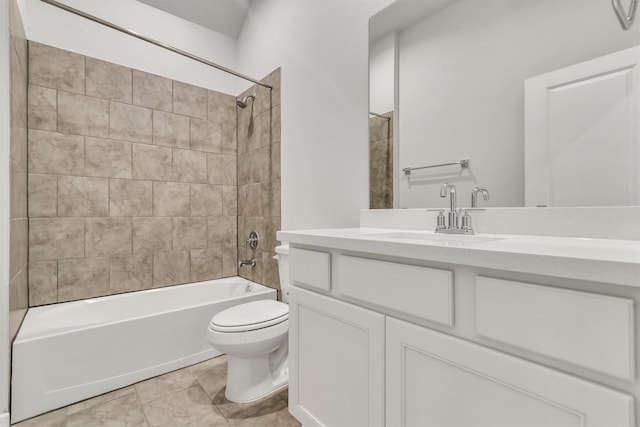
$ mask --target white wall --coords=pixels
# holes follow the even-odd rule
[[[381,114],[394,110],[396,57],[395,53],[396,41],[396,33],[392,32],[371,43],[369,55],[370,57],[369,81],[370,85],[369,101],[370,111]]]
[[[447,202],[439,197],[439,187],[445,180],[457,185],[459,206],[470,206],[470,192],[475,185],[487,186],[491,194],[491,200],[480,204],[494,206],[524,206],[524,79],[636,44],[640,41],[640,25],[635,25],[631,31],[622,31],[609,1],[591,0],[528,0],[524,1],[502,0],[460,0],[400,34],[400,116],[399,120],[400,166],[417,166],[455,161],[468,156],[471,160],[471,169],[459,176],[459,167],[443,168],[413,173],[409,182],[401,171],[395,171],[400,181],[400,207],[447,207]]]
[[[100,59],[233,95],[239,93],[239,79],[205,65],[90,21],[37,0],[19,0],[27,37],[32,40]],[[169,14],[134,0],[111,0],[107,1],[63,0],[65,4],[156,40],[232,69],[236,67],[236,40]]]
[[[314,1],[286,0],[262,0],[252,2],[239,42],[238,63],[240,70],[248,74],[262,76],[282,65],[282,229],[355,226],[359,223],[359,210],[368,206],[368,18],[391,2],[391,0],[336,0]]]
[[[10,79],[9,60],[10,56],[9,9],[9,0],[0,0],[0,150],[0,426],[8,424],[8,420],[3,418],[3,413],[8,412],[9,406],[9,366],[10,354],[9,331],[9,218],[10,209],[9,186],[10,126],[10,95],[9,91]]]

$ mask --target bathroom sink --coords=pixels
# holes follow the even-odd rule
[[[414,231],[395,231],[397,232],[379,233],[372,233],[371,236],[382,238],[408,240],[415,240],[431,242],[447,245],[457,245],[476,244],[504,240],[506,238],[471,235],[442,234]]]

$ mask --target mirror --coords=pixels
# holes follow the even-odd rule
[[[370,114],[370,207],[399,208],[446,207],[447,201],[439,197],[441,184],[448,181],[457,187],[459,207],[470,206],[472,188],[479,186],[489,189],[490,200],[479,198],[478,207],[640,205],[640,65],[640,22],[624,31],[609,0],[398,0],[370,19],[370,112],[390,118]],[[406,175],[401,169],[460,162],[469,159],[469,168],[459,164],[415,170]],[[610,56],[626,50],[626,63]],[[593,68],[603,62],[606,68]]]

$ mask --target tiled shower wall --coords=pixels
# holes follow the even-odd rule
[[[9,160],[10,178],[10,292],[9,300],[10,316],[10,340],[12,341],[25,314],[28,306],[28,271],[27,267],[28,245],[27,192],[27,44],[22,23],[15,0],[9,0],[10,28],[10,156]]]
[[[242,96],[256,94],[256,101],[250,102],[245,109],[238,109],[238,244],[239,254],[242,259],[256,259],[256,267],[241,267],[238,272],[241,276],[276,289],[280,289],[277,261],[273,259],[274,249],[277,244],[275,234],[280,229],[281,217],[280,143],[281,125],[280,102],[281,70],[277,69],[261,81],[272,86],[272,90],[256,85],[244,92]],[[246,247],[246,239],[252,230],[257,231],[261,238],[259,247],[255,251]]]
[[[40,44],[29,42],[28,160],[29,268],[29,302],[32,306],[237,275],[237,162],[235,97]]]
[[[393,209],[393,203],[393,111],[382,115],[389,119],[374,116],[369,119],[370,152],[370,209]]]

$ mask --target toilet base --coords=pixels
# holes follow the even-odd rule
[[[287,386],[288,382],[288,352],[285,344],[273,353],[258,357],[241,357],[228,355],[227,379],[225,397],[230,401],[238,403],[246,403],[258,400]]]

